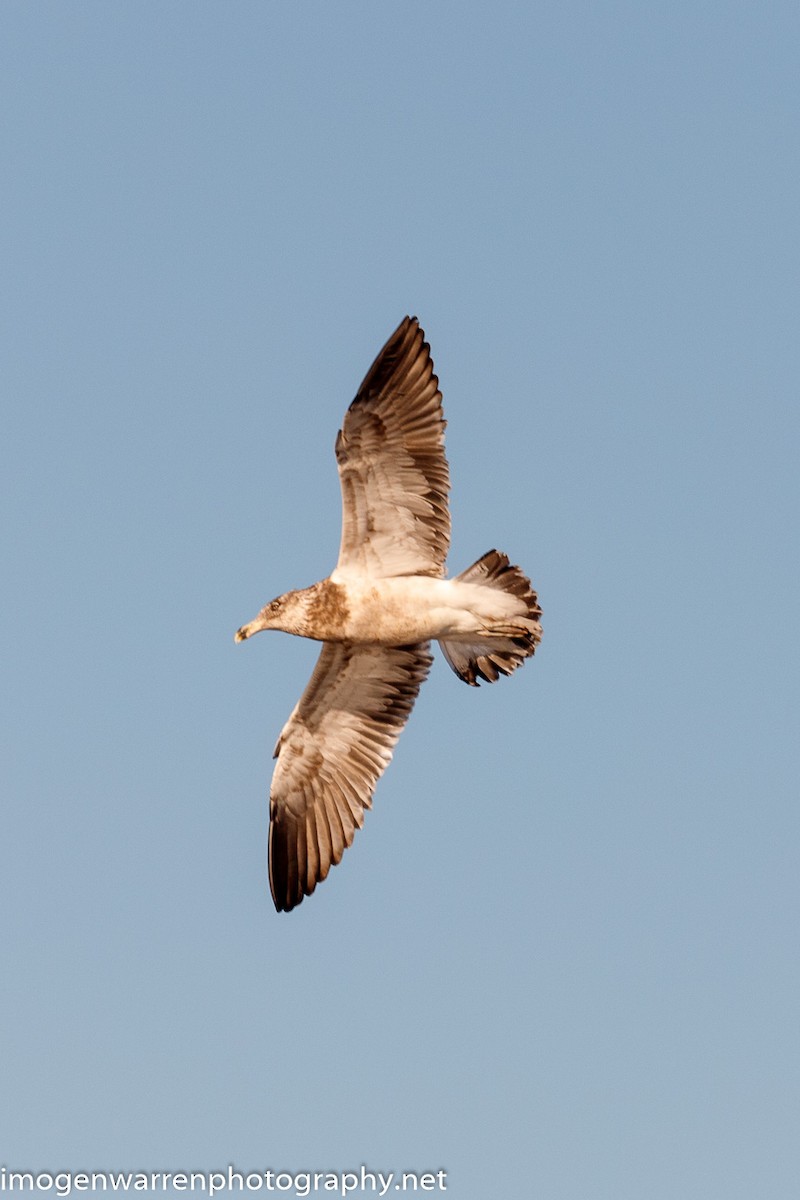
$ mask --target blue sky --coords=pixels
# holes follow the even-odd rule
[[[3,688],[0,1162],[35,1169],[318,1169],[447,1170],[450,1196],[590,1200],[771,1200],[797,1195],[798,1057],[798,427],[799,178],[796,8],[794,4],[405,4],[5,3],[2,34],[3,268]],[[236,648],[232,632],[273,595],[327,575],[338,552],[339,498],[332,444],[343,414],[374,354],[405,312],[417,313],[429,337],[444,396],[453,487],[453,573],[496,545],[527,569],[541,596],[545,639],[533,663],[495,687],[465,688],[438,658],[355,845],[311,900],[286,917],[273,912],[266,881],[266,798],[274,739],[311,672],[316,646],[273,634]]]

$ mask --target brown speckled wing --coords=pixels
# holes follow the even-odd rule
[[[278,759],[272,781],[270,802],[269,873],[273,900],[278,911],[289,911],[310,894],[352,843],[356,828],[362,827],[364,810],[370,808],[374,786],[386,767],[432,662],[428,644],[404,647],[356,646],[346,643],[325,643],[308,685],[280,735],[275,752]]]
[[[343,507],[342,539],[334,578],[355,574],[379,577],[416,574],[442,577],[451,533],[448,504],[449,474],[444,448],[444,422],[441,397],[427,342],[416,318],[406,317],[377,356],[347,413],[336,443]]]

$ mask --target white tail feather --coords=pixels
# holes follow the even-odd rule
[[[509,675],[533,654],[541,638],[540,609],[536,595],[528,579],[518,567],[511,564],[507,556],[496,550],[491,550],[455,579],[514,595],[519,601],[519,615],[505,615],[502,621],[487,627],[479,633],[439,641],[440,648],[453,671],[470,686],[478,686],[478,678],[494,683],[501,675]]]

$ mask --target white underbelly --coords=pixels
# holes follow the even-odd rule
[[[519,601],[514,597],[473,584],[418,576],[411,576],[361,582],[338,580],[346,586],[347,619],[346,624],[346,640],[394,645],[410,644],[479,632],[495,621],[519,612]]]

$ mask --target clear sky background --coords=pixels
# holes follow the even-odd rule
[[[1,16],[2,206],[2,830],[0,1162],[43,1169],[444,1169],[457,1200],[740,1200],[796,1198],[800,1184],[800,958],[798,954],[798,683],[800,20],[795,3],[228,3],[4,3]],[[511,679],[476,691],[461,684],[439,656],[355,845],[313,897],[289,916],[273,912],[266,875],[267,793],[275,738],[308,678],[318,647],[275,633],[235,647],[232,633],[273,595],[327,575],[339,549],[339,493],[332,445],[343,414],[374,355],[406,311],[421,317],[443,389],[453,487],[453,573],[496,545],[531,574],[545,611],[541,652]]]

